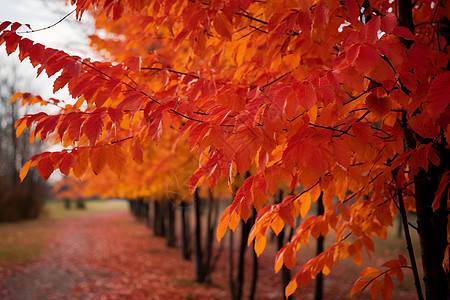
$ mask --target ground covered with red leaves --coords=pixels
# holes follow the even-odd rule
[[[165,239],[153,236],[152,232],[143,224],[138,222],[126,212],[106,212],[58,221],[55,233],[43,254],[26,265],[0,274],[0,299],[17,300],[40,299],[229,299],[227,262],[228,252],[225,248],[212,278],[212,284],[198,284],[194,282],[195,269],[193,261],[183,260],[179,249],[166,247]],[[255,299],[283,299],[279,275],[274,274],[273,267],[274,249],[269,248],[260,259],[259,277]],[[325,299],[348,299],[351,287],[360,269],[346,267],[334,275],[326,278]],[[312,299],[314,283],[310,287],[299,289],[295,294],[295,299]],[[401,291],[393,295],[393,299],[403,299],[414,294],[409,291]],[[249,256],[247,260],[247,284],[251,274],[251,266],[250,251],[247,251]],[[368,295],[364,294],[354,298],[359,299],[367,299]],[[249,284],[246,285],[244,295],[247,300]],[[310,259],[306,257],[299,261]]]

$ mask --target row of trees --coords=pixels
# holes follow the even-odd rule
[[[167,182],[183,168],[189,176],[189,192],[194,195],[198,187],[207,184],[212,190],[223,179],[234,196],[232,204],[225,210],[218,225],[217,236],[220,241],[229,227],[233,232],[241,221],[248,225],[248,244],[253,243],[257,256],[264,250],[269,228],[278,235],[286,225],[294,229],[293,236],[278,251],[274,270],[295,268],[297,254],[311,237],[332,236],[334,241],[301,267],[285,288],[288,297],[301,285],[307,285],[320,274],[328,274],[339,261],[349,256],[360,266],[364,253],[374,251],[373,236],[384,238],[396,215],[401,214],[410,263],[402,257],[391,259],[379,269],[365,269],[351,291],[351,295],[369,286],[372,297],[390,298],[394,277],[402,278],[404,269],[412,270],[419,299],[424,297],[409,230],[416,229],[420,237],[426,299],[446,299],[449,294],[448,236],[450,111],[450,69],[448,48],[449,10],[445,2],[428,0],[368,1],[252,1],[248,0],[212,1],[101,1],[73,0],[78,20],[88,11],[94,18],[99,34],[90,37],[92,47],[105,57],[103,61],[92,61],[35,43],[22,35],[33,30],[18,23],[2,22],[0,38],[8,54],[18,50],[20,60],[28,58],[39,74],[55,75],[54,92],[66,86],[76,103],[53,99],[47,100],[28,94],[18,94],[12,99],[23,103],[59,106],[60,112],[54,115],[39,113],[25,116],[16,122],[17,133],[31,129],[31,139],[50,140],[63,146],[64,150],[36,155],[26,162],[20,173],[21,179],[34,166],[45,180],[58,168],[62,174],[84,178],[96,189],[102,189],[100,176],[120,176],[117,190],[133,199],[149,192],[154,197],[167,192]],[[320,214],[306,218],[312,203],[319,199],[323,204]],[[418,223],[411,226],[406,215],[410,211],[417,211]],[[285,191],[279,201],[275,194],[280,188]],[[299,215],[304,221],[296,224]]]

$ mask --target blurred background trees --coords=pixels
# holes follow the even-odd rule
[[[20,102],[11,104],[10,100],[13,94],[22,89],[29,88],[29,83],[24,75],[21,74],[18,66],[1,57],[0,62],[0,159],[0,222],[14,221],[24,219],[36,218],[42,210],[46,191],[46,185],[35,170],[20,184],[19,174],[21,166],[34,154],[42,151],[42,143],[29,144],[29,134],[24,134],[17,139],[15,134],[14,123],[23,115],[27,113],[30,108],[20,106]]]

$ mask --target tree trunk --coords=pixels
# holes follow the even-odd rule
[[[230,284],[232,299],[235,300],[239,300],[242,298],[242,294],[244,283],[245,254],[247,248],[247,244],[248,238],[252,225],[251,218],[246,222],[241,224],[241,235],[239,249],[239,254],[237,268],[237,274],[235,279],[233,275],[234,267],[231,260],[230,264],[231,268],[230,269],[231,274],[230,277],[231,279]],[[230,248],[230,255],[233,255],[233,250],[234,249]],[[229,246],[233,247],[233,242],[231,241]],[[230,232],[231,237],[235,233]]]
[[[314,300],[321,300],[323,297],[323,273],[321,272],[317,274],[316,279]],[[322,191],[317,201],[317,216],[319,216],[324,214],[323,193]],[[317,240],[317,244],[316,255],[318,255],[323,252],[324,248],[324,236],[320,235],[318,239]]]
[[[157,236],[163,236],[165,235],[164,216],[164,211],[163,206],[159,201],[155,201],[154,204],[154,235]]]
[[[187,260],[191,259],[192,249],[191,243],[190,228],[190,221],[188,213],[189,207],[185,202],[181,202],[181,213],[182,235],[182,252],[183,258]]]
[[[439,209],[433,213],[431,206],[442,174],[442,170],[429,164],[428,173],[421,169],[414,179],[415,185],[415,197],[419,238],[420,240],[422,261],[425,285],[425,294],[427,300],[441,299],[448,299],[450,287],[449,282],[449,277],[443,269],[442,265],[445,249],[447,245],[447,218],[448,214],[446,193],[443,193]],[[414,34],[414,21],[412,12],[413,6],[411,0],[398,0],[398,9],[399,25],[407,28]],[[410,149],[415,149],[416,145],[416,140],[412,131],[407,127],[406,113],[403,114],[400,124],[403,130],[406,146]],[[449,152],[442,143],[437,149],[440,153],[438,154],[441,159],[441,165],[448,169],[449,163]],[[411,44],[410,40],[402,42],[409,48]]]
[[[175,247],[176,245],[175,224],[175,210],[174,206],[171,201],[166,201],[165,203],[167,215],[166,219],[167,223],[166,238],[168,247]]]
[[[194,193],[194,197],[195,219],[195,261],[196,277],[196,281],[201,283],[205,282],[206,277],[206,273],[204,268],[203,259],[202,240],[201,242],[202,237],[201,214],[201,206],[200,199],[197,188]]]
[[[431,205],[433,201],[435,192],[439,183],[438,170],[430,166],[428,173],[426,173],[422,169],[416,177],[415,194],[417,215],[418,231],[420,240],[422,261],[424,275],[426,299],[448,299],[449,295],[448,275],[443,269],[442,264],[444,256],[444,252],[447,245],[447,199],[444,192],[441,201],[441,206],[437,211],[433,213]]]

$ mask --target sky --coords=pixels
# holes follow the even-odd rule
[[[47,27],[57,22],[74,9],[65,3],[69,1],[59,0],[0,0],[0,23],[7,21],[17,22],[25,24],[30,24],[33,30]],[[73,13],[63,21],[52,28],[32,33],[21,34],[34,41],[45,45],[45,46],[63,50],[72,55],[77,55],[83,57],[92,57],[93,55],[88,46],[89,41],[86,36],[86,32],[90,30],[88,14],[83,16],[83,23],[76,22],[75,13]],[[20,71],[31,83],[31,92],[39,94],[45,98],[53,97],[67,99],[69,96],[67,90],[62,90],[53,96],[52,89],[53,81],[48,79],[44,73],[40,77],[36,79],[36,72],[27,60],[20,64]],[[0,64],[15,64],[19,62],[17,55],[12,54],[8,58],[2,45],[0,48]],[[29,28],[22,27],[17,32],[25,31]]]
[[[93,26],[89,26],[92,22],[87,14],[83,15],[83,23],[76,21],[75,13],[72,13],[69,17],[51,28],[33,33],[25,33],[21,35],[46,46],[62,50],[72,55],[77,55],[83,58],[96,57],[89,47],[89,42],[87,35]],[[4,21],[17,22],[30,25],[33,30],[44,28],[56,23],[73,10],[72,7],[65,5],[66,0],[0,0],[0,24]],[[62,89],[53,95],[53,82],[60,73],[56,73],[50,80],[44,72],[36,79],[36,71],[26,58],[21,64],[17,54],[13,53],[8,58],[3,44],[0,48],[0,69],[3,68],[9,69],[12,65],[17,67],[20,78],[23,78],[18,92],[29,92],[40,95],[45,99],[52,97],[66,101],[70,103],[74,101],[68,92],[67,88]],[[32,111],[41,110],[50,114],[58,112],[56,108],[44,107],[34,108],[33,106]],[[61,146],[55,145],[52,146],[48,145],[46,150],[53,151],[60,150]],[[59,172],[54,172],[50,181],[61,179]],[[18,32],[29,30],[27,27],[21,27]]]

